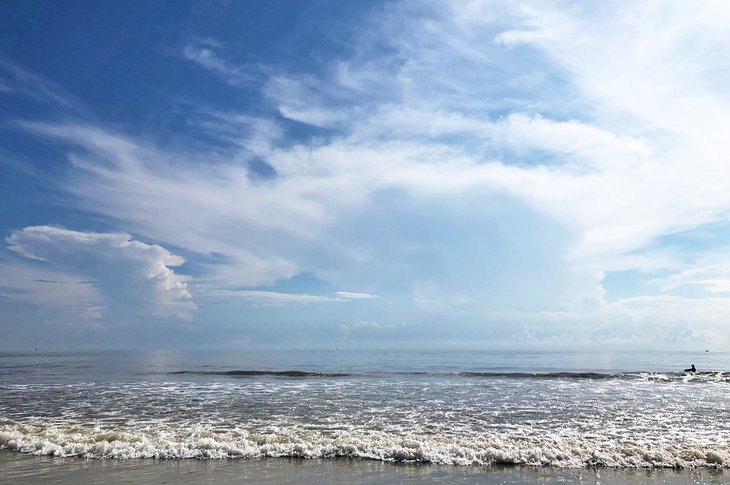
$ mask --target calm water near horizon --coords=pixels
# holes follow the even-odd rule
[[[188,351],[163,350],[153,351],[129,351],[115,350],[80,352],[0,352],[0,384],[12,383],[15,379],[26,383],[30,379],[49,384],[91,382],[97,380],[112,382],[148,380],[153,381],[168,380],[179,371],[232,370],[290,371],[297,370],[324,373],[350,373],[374,376],[403,373],[443,374],[463,372],[525,372],[530,373],[575,372],[619,373],[624,372],[679,372],[694,362],[698,371],[730,371],[730,353],[722,352],[680,351],[637,351],[611,352],[468,350],[292,350],[262,350],[220,351],[210,350]]]
[[[10,453],[94,459],[256,459],[276,457],[325,460],[332,458],[366,459],[374,462],[476,467],[523,465],[543,469],[660,469],[671,468],[721,470],[730,466],[730,354],[714,352],[568,352],[446,351],[259,350],[234,352],[122,351],[71,353],[0,353],[0,447]],[[685,374],[682,369],[694,363],[699,373]]]

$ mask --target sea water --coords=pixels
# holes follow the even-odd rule
[[[249,459],[272,457],[328,459],[342,457],[380,461],[464,466],[523,465],[538,467],[697,468],[730,468],[730,354],[713,352],[650,352],[596,353],[519,351],[450,351],[249,350],[230,352],[182,352],[0,353],[0,447],[8,452],[94,459]],[[697,368],[695,375],[681,372],[693,362]]]

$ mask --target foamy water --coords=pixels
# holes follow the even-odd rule
[[[678,358],[662,354],[651,369],[644,356],[621,355],[616,361],[604,356],[597,365],[595,356],[584,356],[591,365],[577,365],[581,355],[550,354],[509,356],[503,353],[469,353],[465,355],[413,353],[290,353],[214,356],[167,353],[59,355],[42,356],[11,354],[0,355],[0,447],[29,454],[94,458],[229,458],[292,457],[315,458],[349,457],[398,462],[419,462],[467,466],[501,464],[572,467],[730,467],[730,376],[719,367],[727,355],[690,355],[700,372],[693,375],[669,370],[664,362]]]

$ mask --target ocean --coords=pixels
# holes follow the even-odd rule
[[[621,352],[325,350],[291,350],[95,352],[79,353],[0,353],[0,469],[15,481],[80,482],[85,473],[92,477],[118,473],[121,481],[155,483],[166,477],[215,477],[222,482],[245,476],[256,482],[362,483],[457,480],[475,483],[562,483],[573,481],[584,483],[684,483],[688,480],[722,483],[730,463],[730,354],[715,352]],[[681,371],[695,363],[695,375]]]

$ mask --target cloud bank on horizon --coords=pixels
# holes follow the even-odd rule
[[[56,47],[18,23],[21,13],[50,23],[51,7],[16,13],[13,42],[0,42],[0,102],[7,107],[0,135],[5,250],[0,255],[0,326],[8,330],[7,347],[31,346],[39,330],[54,328],[48,335],[74,335],[59,346],[376,346],[437,345],[570,346],[601,345],[690,348],[727,347],[726,317],[730,311],[730,229],[730,114],[729,7],[722,2],[581,3],[431,2],[249,4],[211,13],[194,2],[175,12],[135,12],[131,6],[98,7],[90,14],[106,31],[75,28],[73,10],[58,42],[79,52],[51,62]],[[107,39],[142,14],[158,25],[136,33],[134,43]],[[263,17],[270,29],[252,28]]]

